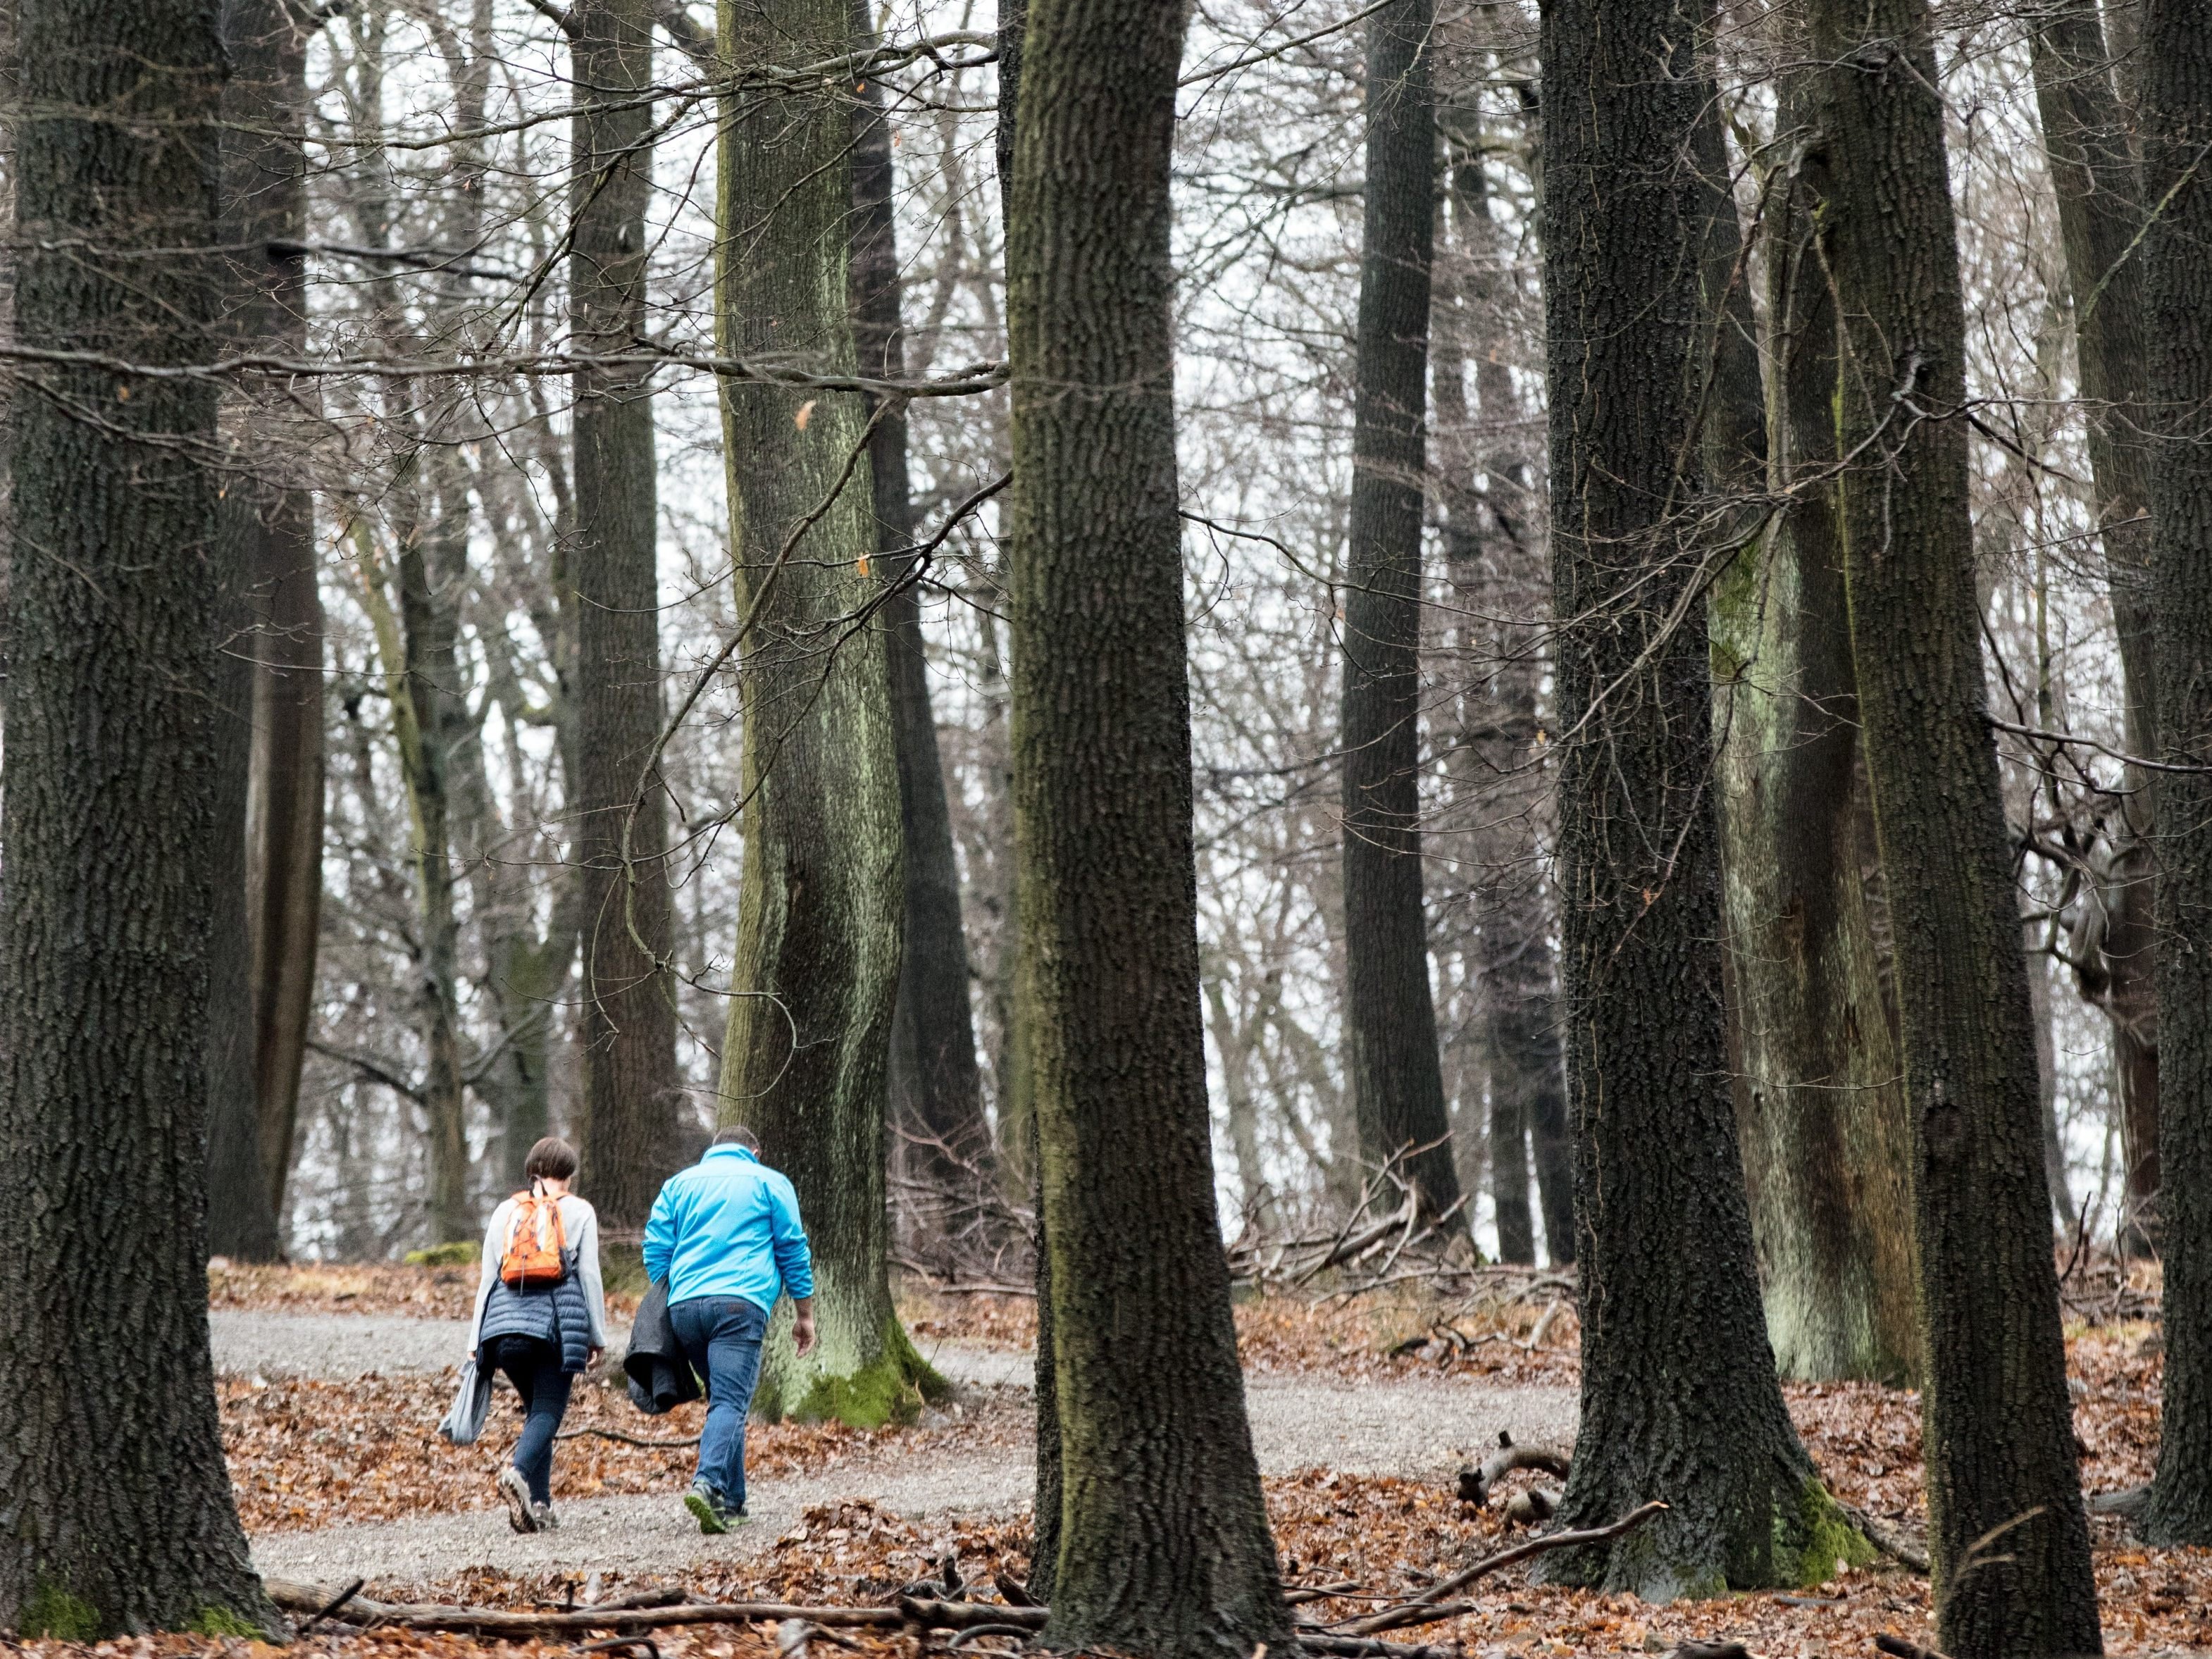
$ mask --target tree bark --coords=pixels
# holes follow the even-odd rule
[[[2033,69],[2073,301],[2080,394],[2086,409],[2093,485],[2123,673],[2127,750],[2141,757],[2158,753],[2156,653],[2150,598],[2150,451],[2142,440],[2148,362],[2143,264],[2133,254],[2142,222],[2138,173],[2095,0],[2060,0],[2031,36]],[[2111,1020],[2130,1212],[2123,1241],[2143,1249],[2154,1236],[2159,1185],[2159,1048],[2153,870],[2158,780],[2131,766],[2112,832],[2111,875],[2089,898],[2104,910],[2100,945],[2080,976],[2085,992]]]
[[[210,1243],[215,1253],[256,1261],[276,1258],[313,990],[321,892],[323,621],[316,581],[312,495],[287,477],[300,467],[299,389],[289,387],[234,410],[231,469],[222,493],[223,610],[218,625],[217,842],[225,868],[216,884],[210,988]],[[226,0],[220,25],[233,70],[225,85],[221,182],[228,335],[239,349],[298,356],[306,343],[305,273],[301,256],[270,250],[303,234],[306,29],[281,0]]]
[[[1402,1156],[1425,1215],[1442,1216],[1461,1196],[1449,1142],[1429,964],[1419,821],[1421,547],[1425,465],[1425,436],[1436,139],[1431,87],[1433,0],[1392,0],[1370,20],[1366,70],[1366,178],[1357,351],[1352,482],[1344,606],[1341,721],[1346,1065],[1363,1158],[1376,1166]]]
[[[981,1098],[958,869],[929,684],[917,561],[913,555],[916,520],[909,487],[906,410],[899,406],[879,410],[871,402],[876,420],[869,442],[877,551],[890,588],[884,605],[900,793],[904,878],[904,939],[894,1034],[892,1113],[900,1162],[953,1203],[997,1181],[996,1158]],[[864,374],[896,380],[905,376],[901,271],[896,242],[891,137],[879,85],[872,79],[859,87],[854,114],[852,296],[858,357]],[[866,0],[853,0],[854,40],[862,46],[876,40]]]
[[[1292,1640],[1250,1439],[1215,1200],[1200,1005],[1172,363],[1170,167],[1185,10],[1178,0],[1038,0],[1028,15],[1009,218],[1009,323],[1013,400],[1012,600],[1015,794],[1026,1057],[1039,1131],[1054,1337],[1061,1504],[1046,1648],[1209,1659]]]
[[[722,392],[739,615],[758,607],[742,657],[744,862],[720,1111],[757,1128],[767,1161],[792,1176],[813,1243],[820,1342],[799,1358],[779,1311],[764,1357],[758,1407],[765,1413],[873,1425],[910,1412],[940,1385],[907,1340],[890,1296],[884,1174],[886,1061],[899,971],[902,905],[898,781],[884,633],[859,618],[880,592],[863,408],[854,398],[731,380]],[[852,373],[856,361],[849,309],[850,115],[842,90],[769,99],[733,94],[723,106],[716,319],[721,349],[732,356],[798,352],[830,372]],[[818,61],[846,53],[852,41],[850,0],[721,0],[719,49],[726,69]]]
[[[185,1626],[283,1628],[251,1568],[222,1461],[206,1317],[206,1106],[213,843],[217,501],[216,394],[208,385],[87,368],[52,368],[15,407],[15,548],[8,599],[7,787],[0,817],[0,1212],[10,1218],[0,1263],[1,1487],[7,1514],[0,1553],[0,1629],[79,1641]],[[185,0],[24,0],[17,11],[16,336],[24,346],[163,365],[202,362],[218,354],[216,240],[217,104],[223,61],[215,9]]]
[[[1547,792],[1538,697],[1547,665],[1541,550],[1527,535],[1519,504],[1529,484],[1528,460],[1499,438],[1489,454],[1450,454],[1444,464],[1445,551],[1464,612],[1460,626],[1471,682],[1462,693],[1456,766],[1480,803],[1471,880],[1477,912],[1474,964],[1489,1066],[1490,1178],[1502,1260],[1534,1260],[1534,1217],[1529,1200],[1529,1148],[1534,1139],[1536,1185],[1547,1252],[1554,1265],[1573,1261],[1572,1176],[1565,1135],[1565,1087],[1558,1027],[1555,895],[1542,876],[1541,798]],[[1467,429],[1466,360],[1471,354],[1480,419],[1495,432],[1509,428],[1525,414],[1500,349],[1477,347],[1440,330],[1435,382],[1439,433]],[[1457,251],[1468,272],[1467,301],[1495,302],[1486,269],[1503,257],[1480,151],[1471,141],[1454,147],[1446,192]]]
[[[1711,91],[1694,62],[1697,26],[1673,0],[1553,0],[1543,18],[1546,278],[1560,764],[1559,817],[1568,1073],[1575,1130],[1583,1365],[1581,1428],[1560,1521],[1571,1528],[1603,1523],[1660,1492],[1673,1507],[1659,1522],[1611,1545],[1547,1557],[1547,1577],[1656,1598],[1826,1578],[1839,1556],[1869,1559],[1820,1486],[1783,1406],[1761,1313],[1724,1052],[1717,859],[1710,799],[1711,700],[1702,571],[1719,553],[1700,540],[1696,501],[1700,284],[1706,212],[1691,153],[1693,119]]]
[[[1861,719],[1894,934],[1906,1089],[1912,1126],[1925,1361],[1923,1401],[1939,1644],[1961,1659],[2099,1651],[2100,1639],[2065,1374],[2025,967],[1995,747],[1987,721],[1968,493],[1964,319],[1930,21],[1923,0],[1819,0],[1810,9],[1810,88],[1820,141],[1807,156],[1839,315],[1838,453],[1857,458],[1840,484],[1840,514]],[[2001,1548],[1973,1546],[1996,1528],[2007,1528]]]
[[[2168,761],[2197,769],[2162,777],[2158,891],[2159,1000],[2161,1009],[2164,1309],[2165,1358],[2159,1464],[2141,1530],[2159,1543],[2212,1544],[2212,468],[2204,443],[2207,410],[2212,410],[2212,340],[2208,340],[2205,309],[2212,296],[2212,188],[2203,177],[2204,147],[2212,136],[2212,18],[2179,0],[2151,0],[2142,16],[2145,198],[2162,204],[2144,243],[2151,356],[2150,402],[2158,449],[2150,495],[2161,738]]]
[[[1735,559],[1711,594],[1724,913],[1740,1029],[1738,1117],[1770,1340],[1782,1376],[1808,1380],[1866,1378],[1901,1384],[1917,1373],[1917,1296],[1911,1246],[1910,1132],[1862,878],[1856,702],[1834,489],[1835,314],[1804,203],[1786,182],[1770,196],[1766,264],[1776,398],[1771,444],[1733,195],[1728,192],[1716,117],[1699,168],[1715,175],[1717,234],[1708,246],[1708,289],[1732,283],[1731,304],[1707,303],[1717,323],[1705,420],[1709,471],[1746,501],[1727,520],[1752,534],[1769,480],[1790,504]],[[1801,89],[1785,80],[1778,120],[1786,132],[1806,120]]]
[[[1052,1605],[1062,1530],[1063,1470],[1051,1257],[1044,1236],[1042,1146],[1023,1039],[1036,1017],[1034,994],[1022,979],[1018,864],[1009,846],[1000,941],[1001,999],[1002,1050],[998,1073],[1000,1146],[1010,1186],[1018,1182],[1032,1214],[1037,1330],[1034,1372],[1036,1456],[1030,1592],[1037,1601]],[[1013,224],[1014,161],[1023,54],[1029,18],[1029,0],[1002,0],[998,21],[999,69],[994,150],[1011,292]],[[1010,733],[1002,804],[1007,830],[1012,829],[1013,793]],[[994,642],[987,661],[997,662]]]
[[[577,851],[583,884],[584,1188],[610,1229],[641,1230],[662,1182],[676,1169],[681,1088],[677,1063],[672,898],[666,866],[665,798],[653,757],[665,716],[659,648],[654,416],[647,376],[635,371],[592,371],[578,375],[574,410],[574,538],[569,560],[574,586]],[[628,353],[646,332],[647,206],[651,197],[653,105],[637,95],[653,84],[653,0],[579,0],[574,9],[573,248],[570,263],[572,331],[580,353]]]

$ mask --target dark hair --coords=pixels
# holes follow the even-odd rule
[[[711,1146],[734,1145],[755,1152],[760,1151],[760,1144],[757,1136],[750,1128],[742,1124],[730,1124],[719,1128],[714,1133],[710,1142]]]
[[[563,1139],[548,1135],[533,1145],[526,1158],[523,1173],[526,1180],[551,1179],[566,1181],[574,1178],[579,1166],[579,1156],[574,1147]]]

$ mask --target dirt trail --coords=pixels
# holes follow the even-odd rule
[[[480,1565],[520,1572],[599,1567],[668,1570],[702,1557],[744,1557],[766,1549],[812,1504],[864,1497],[909,1518],[1008,1513],[1026,1506],[1033,1482],[1032,1453],[979,1437],[975,1451],[870,1457],[817,1474],[752,1483],[751,1524],[725,1538],[702,1539],[671,1492],[564,1502],[559,1532],[526,1537],[511,1534],[500,1510],[261,1535],[252,1541],[257,1565],[266,1573],[293,1579],[435,1578]],[[1467,1461],[1504,1427],[1520,1439],[1569,1440],[1577,1402],[1571,1389],[1420,1379],[1355,1382],[1321,1375],[1267,1375],[1248,1379],[1248,1403],[1262,1471],[1272,1475],[1322,1465],[1350,1473],[1419,1474],[1444,1471]],[[371,1316],[221,1313],[213,1316],[218,1369],[245,1374],[345,1377],[368,1372],[439,1371],[458,1361],[467,1331],[459,1322]],[[1028,1387],[1033,1361],[1028,1354],[945,1341],[927,1355],[949,1379],[972,1389]]]

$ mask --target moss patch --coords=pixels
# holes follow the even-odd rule
[[[91,1642],[101,1636],[101,1621],[95,1608],[52,1580],[41,1578],[21,1613],[20,1635],[27,1638],[40,1638],[74,1642]]]
[[[478,1262],[479,1247],[476,1242],[455,1241],[409,1252],[403,1257],[406,1265],[435,1267],[472,1266]]]
[[[854,1428],[873,1430],[890,1423],[907,1424],[915,1420],[925,1403],[937,1403],[949,1397],[951,1386],[920,1357],[895,1314],[886,1321],[881,1358],[853,1375],[818,1376],[799,1401],[788,1406],[772,1384],[764,1383],[756,1402],[759,1415],[771,1421],[786,1418],[800,1422],[836,1421]]]
[[[265,1639],[266,1632],[231,1608],[211,1605],[202,1608],[185,1627],[189,1632],[207,1637],[230,1637]]]
[[[1808,1589],[1834,1577],[1838,1562],[1853,1568],[1869,1566],[1877,1559],[1878,1552],[1855,1526],[1834,1498],[1817,1480],[1808,1480],[1802,1489],[1796,1524],[1785,1528],[1781,1515],[1776,1520],[1776,1574],[1782,1582]]]

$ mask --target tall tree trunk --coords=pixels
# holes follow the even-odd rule
[[[1342,709],[1346,1064],[1363,1158],[1376,1165],[1412,1152],[1405,1168],[1427,1216],[1442,1216],[1461,1196],[1449,1142],[1429,964],[1419,820],[1421,578],[1426,391],[1436,139],[1431,92],[1433,0],[1393,0],[1370,20],[1366,74],[1366,167],[1347,572],[1344,594]]]
[[[10,1218],[0,1263],[0,1486],[8,1510],[0,1555],[0,1629],[80,1640],[211,1621],[282,1627],[250,1566],[222,1457],[206,1317],[206,1106],[211,902],[217,503],[216,395],[206,383],[57,367],[15,407],[16,547],[8,598],[7,785],[0,820],[0,1212]],[[23,0],[17,13],[16,335],[22,346],[161,365],[204,362],[218,352],[214,245],[222,50],[214,9],[186,0]]]
[[[2212,186],[2202,177],[2206,145],[2212,138],[2212,16],[2180,0],[2150,0],[2142,15],[2145,198],[2162,204],[2145,240],[2151,359],[2150,403],[2160,443],[2150,493],[2160,727],[2166,759],[2191,769],[2161,779],[2159,865],[2159,1000],[2161,1009],[2165,1357],[2160,1460],[2142,1530],[2157,1542],[2212,1544],[2212,454],[2205,445],[2208,411],[2212,411],[2212,346],[2205,322],[2212,295]]]
[[[226,869],[216,885],[215,948],[211,955],[210,1246],[217,1254],[266,1261],[282,1252],[280,1231],[313,986],[321,896],[323,621],[316,580],[312,495],[286,478],[301,465],[295,388],[240,408],[233,439],[237,464],[223,490],[224,618],[219,624],[218,836]],[[222,183],[228,333],[240,349],[296,356],[305,349],[304,261],[287,247],[303,235],[305,31],[282,0],[225,0],[221,26],[233,70],[225,85]]]
[[[665,717],[658,642],[657,528],[653,410],[646,375],[633,371],[586,371],[577,377],[574,446],[574,535],[570,558],[575,605],[574,779],[584,917],[584,1181],[605,1225],[641,1230],[660,1185],[677,1166],[680,1082],[677,1062],[672,896],[666,867],[665,801],[656,769],[647,774]],[[574,245],[570,265],[573,331],[580,354],[629,354],[646,331],[647,205],[651,196],[653,106],[636,94],[653,84],[653,0],[580,0],[574,9]]]
[[[764,1413],[875,1425],[920,1404],[919,1389],[940,1386],[906,1338],[890,1296],[884,1174],[886,1060],[900,963],[902,902],[898,784],[886,643],[878,627],[846,628],[880,592],[862,405],[846,393],[819,396],[756,382],[724,381],[723,412],[737,552],[737,611],[757,610],[743,659],[744,844],[738,933],[720,1090],[722,1115],[755,1126],[767,1161],[792,1176],[813,1243],[821,1341],[802,1359],[780,1313],[765,1354],[759,1405]],[[856,361],[849,313],[850,115],[841,94],[827,92],[763,100],[747,93],[726,100],[721,135],[716,325],[726,354],[800,353],[830,372],[852,373]],[[819,61],[844,54],[852,42],[850,0],[721,0],[719,47],[726,69]]]
[[[2087,446],[2124,679],[2127,750],[2146,757],[2158,752],[2156,655],[2150,599],[2150,452],[2142,437],[2148,363],[2143,265],[2133,255],[2142,221],[2138,177],[2095,0],[2059,0],[2031,37],[2033,68],[2071,289],[2081,395],[2087,412]],[[2159,1185],[2159,1052],[2154,911],[2154,777],[2131,767],[2113,830],[2110,877],[2088,900],[2103,909],[2100,947],[2085,966],[2082,985],[2111,1019],[2126,1173],[2130,1220],[2123,1241],[2141,1248],[2154,1232]]]
[[[1767,1330],[1782,1376],[1802,1379],[1870,1378],[1899,1384],[1917,1372],[1917,1296],[1911,1247],[1910,1130],[1862,880],[1856,705],[1834,488],[1835,313],[1803,203],[1786,183],[1770,198],[1766,264],[1776,399],[1771,445],[1737,222],[1716,117],[1707,114],[1699,165],[1714,186],[1717,234],[1708,244],[1708,309],[1716,324],[1705,430],[1709,473],[1753,507],[1727,516],[1750,534],[1771,475],[1777,494],[1796,493],[1784,514],[1738,554],[1711,596],[1725,915],[1741,1040],[1737,1100],[1747,1191],[1763,1273]],[[1799,88],[1785,81],[1778,121],[1789,131],[1805,120]]]
[[[1061,1513],[1043,1646],[1199,1659],[1292,1640],[1249,1435],[1215,1198],[1200,1001],[1172,365],[1170,161],[1186,11],[1178,0],[1036,0],[1028,16],[1009,216],[1009,322],[1015,472],[1011,513],[1015,793],[1027,1059],[1039,1132],[1054,1338]]]
[[[1568,1070],[1575,1127],[1583,1355],[1581,1426],[1562,1519],[1600,1523],[1661,1492],[1673,1510],[1618,1545],[1549,1557],[1552,1579],[1632,1590],[1654,1599],[1827,1577],[1838,1557],[1867,1554],[1823,1493],[1783,1405],[1761,1312],[1724,1051],[1717,858],[1710,798],[1711,691],[1704,610],[1695,464],[1705,204],[1690,154],[1693,119],[1712,88],[1696,71],[1696,25],[1675,0],[1553,0],[1544,16],[1546,277],[1560,740],[1560,845]]]
[[[1542,877],[1539,821],[1543,783],[1537,697],[1547,660],[1543,647],[1541,551],[1527,538],[1517,503],[1528,487],[1528,463],[1500,439],[1490,454],[1454,456],[1447,465],[1445,547],[1464,612],[1461,629],[1476,679],[1462,696],[1459,762],[1472,787],[1481,790],[1483,827],[1474,850],[1478,935],[1476,968],[1489,1063],[1491,1181],[1502,1260],[1534,1261],[1535,1238],[1528,1190],[1531,1138],[1547,1254],[1555,1265],[1573,1261],[1572,1175],[1565,1131],[1565,1085],[1559,1037],[1553,893]],[[1495,301],[1486,270],[1503,255],[1480,149],[1455,145],[1446,193],[1459,257],[1469,269],[1468,300]],[[1501,433],[1524,414],[1501,351],[1493,348],[1471,353],[1480,421]],[[1468,342],[1440,335],[1436,389],[1439,431],[1467,428],[1463,364]],[[1480,494],[1471,487],[1478,471],[1487,487]]]
[[[1000,945],[1000,974],[1001,1062],[998,1068],[1000,1147],[1011,1182],[1017,1181],[1034,1217],[1035,1283],[1037,1321],[1034,1381],[1036,1454],[1030,1589],[1035,1600],[1052,1604],[1062,1533],[1063,1473],[1052,1262],[1045,1237],[1042,1146],[1029,1066],[1022,1039],[1037,1017],[1033,988],[1022,981],[1018,860],[1009,855]],[[1001,0],[997,32],[999,65],[994,148],[1010,294],[1012,276],[1014,164],[1024,48],[1028,29],[1029,0]],[[1010,732],[1004,801],[1007,830],[1012,830],[1013,787]],[[994,644],[988,661],[997,661]]]
[[[1914,1131],[1915,1196],[1924,1327],[1923,1401],[1940,1645],[1961,1659],[2098,1652],[2100,1640],[2067,1389],[2024,960],[1994,741],[1987,722],[1969,505],[1963,308],[1930,20],[1923,0],[1817,0],[1810,8],[1810,93],[1821,142],[1806,158],[1840,319],[1837,453],[1859,458],[1840,484],[1840,514],[1860,712],[1894,935],[1906,1090]],[[2001,1547],[1968,1553],[1991,1528],[2006,1528]]]
[[[904,1052],[895,1058],[893,1125],[906,1164],[924,1182],[954,1200],[998,1178],[990,1129],[982,1108],[958,869],[929,685],[917,562],[912,555],[916,522],[909,484],[905,410],[898,405],[876,412],[870,442],[876,543],[890,590],[882,611],[888,646],[903,843],[904,939],[894,1041]],[[863,82],[854,110],[852,299],[861,374],[895,380],[905,377],[901,275],[896,241],[891,137],[878,82]],[[876,40],[866,0],[853,0],[854,42],[863,46]]]

